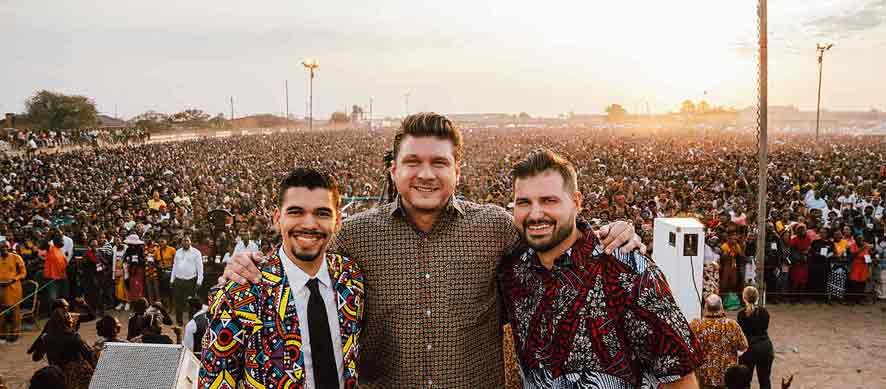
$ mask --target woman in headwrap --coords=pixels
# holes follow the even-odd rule
[[[127,246],[124,256],[124,262],[128,265],[129,281],[127,295],[130,302],[145,297],[145,269],[144,242],[135,234],[131,234],[123,241]]]

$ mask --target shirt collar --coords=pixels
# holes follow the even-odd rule
[[[285,274],[293,291],[296,292],[304,288],[307,282],[312,278],[308,275],[291,261],[288,258],[282,245],[281,245],[278,252]],[[324,255],[324,259],[317,259],[324,261],[315,277],[322,284],[328,288],[332,289],[331,279],[328,272],[328,264]]]
[[[444,213],[462,215],[465,213],[462,205],[460,200],[453,195],[449,200],[444,210]],[[401,216],[405,216],[405,209],[402,203],[402,197],[398,194],[394,202],[395,205],[390,207],[388,211],[388,215],[391,216],[397,215]]]

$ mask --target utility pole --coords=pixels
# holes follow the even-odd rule
[[[768,56],[767,23],[767,0],[758,0],[759,48],[758,101],[758,171],[757,216],[757,231],[755,257],[760,263],[760,267],[765,269],[765,255],[767,228],[767,211],[766,207],[768,174],[768,148],[767,137],[768,115]],[[758,272],[756,282],[759,288],[764,291],[762,302],[765,306],[765,280],[762,272]]]
[[[369,102],[369,121],[368,119],[369,125],[369,130],[372,131],[373,125],[372,121],[373,119],[373,99],[374,98],[370,97]]]
[[[232,122],[234,119],[234,102],[233,97],[230,97],[230,101],[231,117]]]
[[[405,114],[404,118],[407,116],[409,116],[409,100],[410,92],[406,92],[404,95],[405,99]]]
[[[822,77],[823,59],[824,53],[830,49],[834,44],[822,44],[818,43],[816,47],[819,73],[818,84],[817,112],[816,119],[816,143],[818,143],[819,139],[820,110],[821,92]]]

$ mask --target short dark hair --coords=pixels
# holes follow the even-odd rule
[[[280,182],[277,195],[277,205],[281,206],[286,192],[289,188],[300,187],[304,187],[310,190],[318,188],[323,188],[329,190],[332,194],[333,201],[336,212],[339,209],[341,200],[339,186],[338,182],[333,175],[310,167],[299,167],[294,170]]]
[[[118,321],[114,317],[109,315],[106,315],[96,322],[96,326],[97,334],[102,337],[107,338],[111,338],[116,336],[119,332],[118,325]]]
[[[752,377],[752,371],[747,366],[739,364],[740,365],[735,365],[727,369],[724,375],[724,383],[728,389],[741,389],[750,388]]]
[[[453,146],[453,155],[456,162],[460,161],[463,144],[463,139],[460,130],[454,126],[450,120],[444,116],[433,112],[421,112],[406,117],[401,123],[400,127],[395,134],[393,147],[394,157],[398,156],[400,146],[406,136],[421,137],[433,137],[444,140],[449,140]]]
[[[522,178],[526,178],[536,176],[545,172],[553,170],[559,173],[563,179],[564,183],[564,188],[573,191],[578,191],[577,178],[577,174],[573,164],[567,160],[548,149],[538,149],[531,152],[522,160],[513,165],[511,172],[512,181]]]

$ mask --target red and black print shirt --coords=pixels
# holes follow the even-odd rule
[[[591,228],[584,222],[579,222],[580,237],[572,247],[558,259],[550,270],[542,266],[535,251],[527,247],[518,250],[504,259],[499,270],[499,282],[507,316],[511,326],[523,381],[526,388],[579,388],[583,387],[622,388],[656,387],[660,383],[673,382],[694,371],[702,361],[701,348],[674,299],[664,276],[651,260],[636,252],[621,255],[617,250],[611,255],[605,254],[603,246]]]

